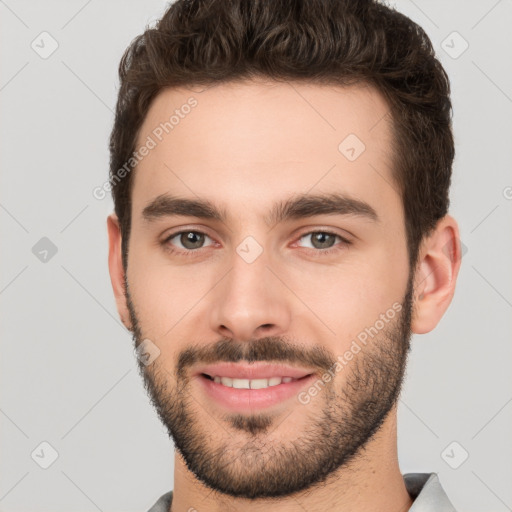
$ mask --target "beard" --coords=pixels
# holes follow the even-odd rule
[[[410,347],[413,287],[413,279],[410,275],[406,292],[397,315],[357,353],[341,372],[346,376],[339,390],[338,378],[332,378],[307,405],[292,405],[287,415],[262,411],[240,414],[208,414],[205,407],[191,392],[188,368],[198,363],[235,362],[284,362],[318,369],[320,374],[332,369],[337,359],[322,347],[309,348],[291,343],[280,337],[267,337],[240,343],[226,337],[213,344],[191,345],[177,355],[175,368],[167,369],[158,364],[158,359],[146,367],[138,358],[139,371],[152,404],[188,469],[207,487],[233,497],[251,499],[289,496],[320,484],[336,471],[347,468],[364,453],[364,448],[379,430],[399,397]],[[145,339],[125,280],[126,297],[132,324],[135,348]],[[298,431],[289,430],[298,425],[303,425]],[[277,431],[282,424],[286,433]]]

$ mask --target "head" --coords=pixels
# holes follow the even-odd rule
[[[289,494],[313,486],[354,461],[395,410],[405,367],[411,332],[426,333],[436,326],[452,299],[460,258],[457,225],[448,214],[451,168],[454,155],[448,79],[423,29],[401,14],[375,1],[311,0],[307,1],[177,0],[156,26],[134,40],[119,64],[121,84],[110,144],[110,177],[116,213],[109,217],[110,270],[120,316],[133,334],[137,348],[147,339],[160,355],[148,365],[139,359],[139,368],[155,406],[190,471],[204,484],[230,495],[251,498]],[[204,364],[237,363],[286,363],[308,373],[294,397],[269,406],[234,410],[207,399]],[[286,474],[275,487],[275,476]]]

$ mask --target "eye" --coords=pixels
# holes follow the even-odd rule
[[[207,234],[201,231],[193,230],[183,230],[171,234],[161,242],[165,250],[173,254],[188,256],[194,256],[199,254],[199,250],[212,245],[215,243]],[[312,249],[313,255],[324,255],[339,251],[351,245],[351,242],[338,234],[324,230],[318,230],[305,233],[299,238],[299,242],[303,240],[310,240],[309,245],[304,245],[305,248]],[[205,245],[206,238],[210,240],[209,244]],[[336,244],[336,239],[341,242]]]
[[[213,240],[203,232],[191,230],[186,230],[171,234],[162,243],[172,252],[178,252],[171,246],[176,245],[180,249],[189,252],[205,247],[204,243],[206,239]],[[172,241],[176,239],[176,242]]]
[[[342,237],[338,234],[327,231],[313,231],[302,235],[298,241],[310,239],[309,245],[304,246],[313,249],[317,249],[316,253],[328,253],[339,250],[340,250],[345,246],[351,245],[350,241]],[[340,244],[336,244],[336,239],[338,239],[342,242]]]

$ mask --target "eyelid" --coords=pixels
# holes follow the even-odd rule
[[[184,233],[195,232],[193,233],[201,234],[211,239],[213,243],[206,246],[201,247],[197,249],[186,249],[176,248],[176,251],[191,252],[196,252],[200,250],[211,246],[217,243],[214,237],[209,234],[205,228],[194,228],[184,226],[186,227],[181,227],[175,231],[171,231],[171,232],[164,235],[162,240],[160,243],[164,245],[169,244],[170,240]]]
[[[350,233],[343,229],[343,234],[337,231],[333,228],[319,226],[321,227],[315,227],[301,228],[301,230],[298,234],[294,236],[295,240],[298,241],[303,237],[315,233],[325,233],[330,234],[334,236],[338,236],[344,243],[353,243],[356,237]],[[302,229],[306,229],[303,232]]]
[[[192,258],[199,257],[203,253],[205,249],[211,248],[218,244],[215,237],[210,235],[206,226],[181,226],[163,236],[163,240],[159,243],[164,249],[168,253],[172,255]],[[339,238],[340,241],[331,247],[320,249],[300,246],[304,252],[316,258],[324,256],[325,257],[337,254],[348,249],[354,242],[355,236],[345,230],[342,231],[349,236],[340,234],[335,228],[320,226],[309,226],[301,228],[300,233],[292,235],[294,240],[290,247],[295,247],[303,237],[317,233],[325,233]],[[194,249],[179,248],[170,243],[170,240],[177,236],[188,232],[193,232],[204,235],[212,240],[212,244]]]
[[[184,232],[195,232],[206,235],[212,239],[216,238],[210,234],[209,229],[205,226],[189,226],[185,225],[178,228],[171,229],[166,231],[165,232],[162,237],[162,242],[165,242],[166,240]]]
[[[338,233],[334,228],[322,226],[309,226],[300,228],[299,233],[292,235],[296,241],[297,240],[308,234],[323,232],[338,236],[345,241],[349,243],[353,241],[352,238],[358,238],[354,235],[346,230],[342,230],[345,234]],[[195,226],[181,226],[175,230],[177,231],[172,230],[163,235],[162,242],[174,237],[185,232],[195,232],[206,235],[213,240],[216,238],[210,234],[206,226]]]

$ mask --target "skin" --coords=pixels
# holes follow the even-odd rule
[[[199,93],[184,89],[165,89],[153,102],[138,136],[139,144],[193,95],[199,102],[136,167],[132,192],[132,223],[126,272],[122,265],[120,224],[114,213],[108,217],[110,275],[120,317],[127,328],[135,332],[134,340],[150,339],[161,351],[154,363],[142,369],[161,406],[177,388],[176,366],[179,355],[192,346],[211,350],[219,340],[230,340],[243,349],[269,337],[290,338],[297,354],[320,349],[334,358],[347,351],[355,337],[405,296],[410,276],[413,284],[414,310],[409,330],[418,334],[429,332],[437,325],[452,299],[460,263],[459,233],[456,221],[449,215],[440,220],[434,232],[421,245],[417,267],[409,270],[402,203],[391,173],[390,128],[387,103],[374,88],[359,85],[347,88],[313,85],[255,81],[217,85]],[[323,483],[286,496],[250,500],[213,490],[190,471],[178,449],[175,455],[173,512],[195,509],[217,511],[309,511],[326,510],[398,512],[408,510],[413,503],[405,488],[397,459],[396,402],[378,429],[364,442],[364,449],[329,475]],[[251,471],[240,448],[250,446],[261,455],[253,467],[275,462],[258,448],[286,446],[293,439],[299,440],[332,400],[358,395],[347,385],[359,364],[368,359],[380,342],[394,348],[397,342],[383,332],[363,351],[307,406],[291,400],[271,408],[271,429],[254,435],[233,426],[232,418],[205,397],[193,378],[186,380],[191,412],[205,449],[225,446],[233,457],[234,477]],[[358,215],[322,215],[286,221],[269,227],[264,220],[274,203],[302,193],[335,192],[343,193],[370,204],[379,217],[377,222]],[[145,206],[164,192],[191,199],[207,199],[227,213],[226,222],[183,216],[164,217],[148,223],[141,214]],[[182,229],[207,233],[204,244],[193,257],[187,257],[179,236],[163,243],[169,235]],[[335,239],[336,251],[324,255],[307,234],[327,230],[351,240],[350,246]],[[341,141],[351,132],[364,142],[366,150],[352,162],[337,150]],[[250,265],[235,250],[248,235],[253,237],[264,250]],[[181,252],[172,254],[164,248],[170,246]],[[346,403],[340,403],[340,410],[350,412]],[[184,373],[191,378],[192,368],[186,367]],[[397,329],[398,320],[388,326]]]

